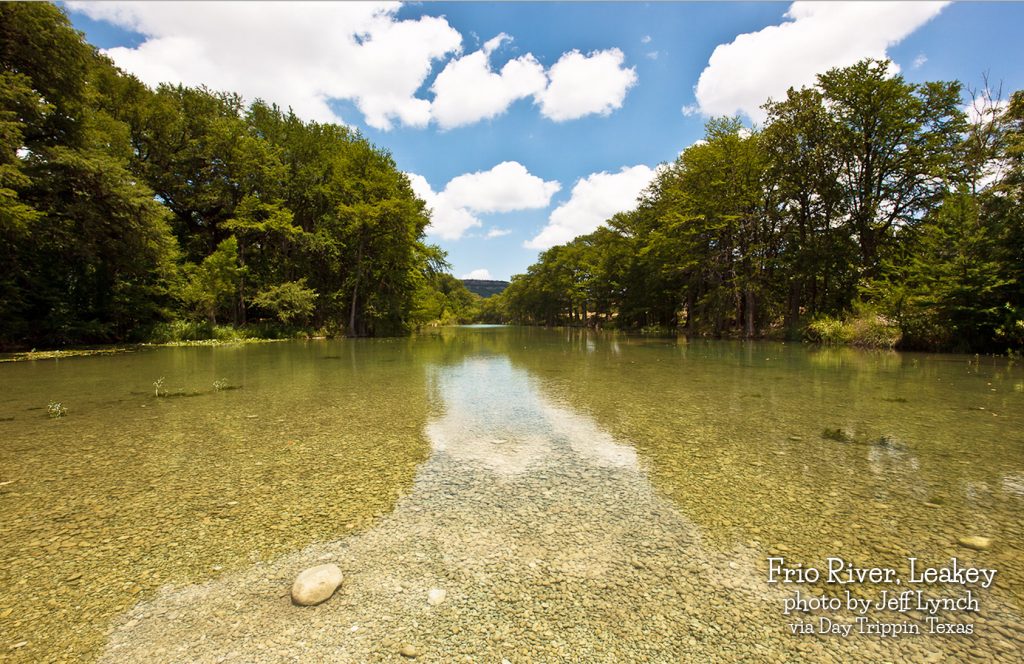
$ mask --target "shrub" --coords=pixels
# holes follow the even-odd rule
[[[829,345],[845,344],[869,348],[894,348],[900,341],[902,337],[900,329],[896,324],[868,307],[860,306],[853,314],[843,319],[827,316],[818,317],[809,324],[805,332],[805,338],[810,341]]]

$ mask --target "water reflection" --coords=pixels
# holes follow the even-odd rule
[[[535,387],[535,382],[525,370],[514,368],[508,357],[478,357],[467,359],[457,366],[434,369],[434,390],[442,404],[443,414],[427,423],[426,433],[436,452],[449,455],[459,461],[479,464],[500,475],[513,475],[554,463],[555,457],[570,451],[581,459],[600,466],[633,467],[637,461],[635,449],[619,442],[589,419],[544,397]]]

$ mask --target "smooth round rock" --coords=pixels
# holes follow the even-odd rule
[[[403,644],[399,650],[399,653],[403,656],[409,658],[416,658],[420,654],[418,649],[414,645],[408,644]]]
[[[306,569],[298,575],[293,584],[291,591],[291,599],[294,604],[302,606],[310,606],[322,603],[332,596],[342,582],[343,576],[339,567],[334,564],[325,564]]]
[[[445,589],[433,588],[428,591],[428,597],[427,601],[429,605],[436,606],[444,602],[447,594]]]
[[[977,550],[986,550],[990,548],[992,542],[991,538],[976,536],[966,536],[958,538],[958,543],[962,546]]]

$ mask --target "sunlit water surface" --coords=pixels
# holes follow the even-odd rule
[[[1021,613],[1024,582],[1024,371],[1002,359],[867,352],[788,345],[679,341],[589,333],[491,327],[446,329],[408,339],[295,342],[212,348],[166,348],[115,356],[0,364],[0,658],[12,661],[396,661],[401,645],[414,644],[425,661],[876,661],[1017,661],[1024,643]],[[769,555],[823,568],[826,556],[906,571],[908,555],[930,564],[959,563],[999,569],[993,588],[978,591],[980,613],[945,615],[949,621],[975,623],[973,636],[797,636],[786,625],[837,613],[784,617],[781,602],[794,591],[840,594],[823,583],[784,588],[766,582]],[[339,594],[314,610],[290,606],[287,589],[298,570],[329,559],[347,575]],[[965,535],[991,538],[991,548],[980,552],[957,544]],[[442,606],[427,606],[426,591],[437,586],[449,593]],[[46,405],[59,400],[68,412],[50,419]],[[876,586],[851,586],[854,595],[874,597]],[[922,614],[891,617],[924,625]]]

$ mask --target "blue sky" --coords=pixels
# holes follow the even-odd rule
[[[277,4],[269,3],[70,3],[66,5],[75,26],[123,68],[150,84],[166,81],[231,90],[291,107],[305,119],[345,122],[389,150],[434,212],[430,240],[447,250],[454,274],[505,279],[526,269],[541,249],[590,231],[616,211],[629,209],[659,163],[670,161],[701,136],[707,116],[740,113],[749,123],[762,120],[758,107],[769,96],[781,96],[788,86],[812,83],[814,73],[869,57],[890,57],[909,81],[957,79],[979,88],[985,72],[1008,93],[1024,86],[1023,3],[991,3],[545,3]]]

